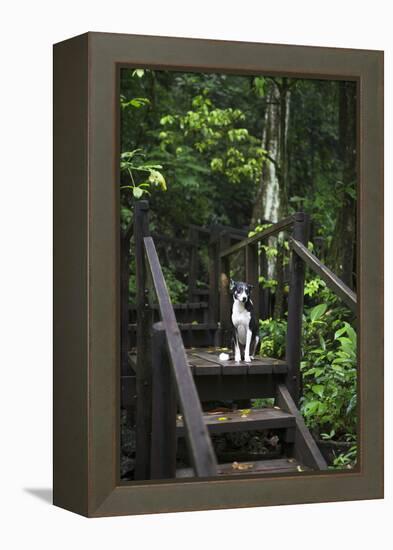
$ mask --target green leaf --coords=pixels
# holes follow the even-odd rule
[[[334,335],[334,339],[336,340],[341,336],[346,333],[346,326],[344,326],[337,331],[336,331]]]
[[[312,387],[312,391],[318,395],[318,396],[322,398],[323,396],[324,390],[324,386],[320,385],[313,385]]]
[[[319,406],[319,401],[313,400],[315,401],[310,401],[306,404],[304,408],[304,412],[305,416],[309,416],[313,414],[318,410]]]
[[[325,313],[327,309],[327,304],[320,304],[316,306],[310,311],[310,318],[313,323],[321,318]]]

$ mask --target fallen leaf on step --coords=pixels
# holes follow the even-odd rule
[[[303,472],[304,471],[300,465],[299,466],[298,464],[297,469],[299,472]]]
[[[232,463],[232,469],[237,470],[245,470],[252,469],[254,465],[252,464],[243,463],[239,463],[235,461],[235,462]]]
[[[287,458],[288,462],[293,463],[295,462],[295,459],[293,458],[288,458],[288,460]]]
[[[280,410],[282,409],[278,406],[274,406],[273,408],[279,410]]]
[[[178,414],[176,418],[178,419],[176,420],[182,420],[183,418],[183,416],[179,414],[179,416]]]
[[[224,417],[220,417],[219,416],[218,421],[226,421],[231,419],[228,417],[226,417],[222,416]]]
[[[239,409],[239,412],[246,415],[251,413],[251,409]]]

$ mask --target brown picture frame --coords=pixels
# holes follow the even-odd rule
[[[383,52],[373,51],[99,33],[88,33],[54,45],[54,423],[54,504],[77,513],[90,517],[364,499],[383,498]],[[357,234],[359,297],[358,303],[359,335],[359,432],[360,450],[357,470],[351,471],[304,472],[297,476],[285,475],[267,477],[245,476],[241,478],[123,483],[119,479],[120,320],[119,309],[119,189],[118,181],[119,121],[119,69],[127,66],[178,70],[228,72],[356,81],[358,94],[358,217]]]

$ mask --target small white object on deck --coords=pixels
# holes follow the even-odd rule
[[[225,353],[220,353],[219,358],[220,361],[228,361],[229,359],[229,354]]]

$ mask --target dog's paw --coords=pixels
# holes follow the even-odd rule
[[[252,359],[250,356],[246,356],[245,359],[244,359],[246,363],[251,363]]]
[[[241,360],[241,355],[235,355],[235,360],[236,362],[240,362]]]
[[[229,359],[229,354],[225,353],[220,353],[219,358],[220,361],[228,361]]]

